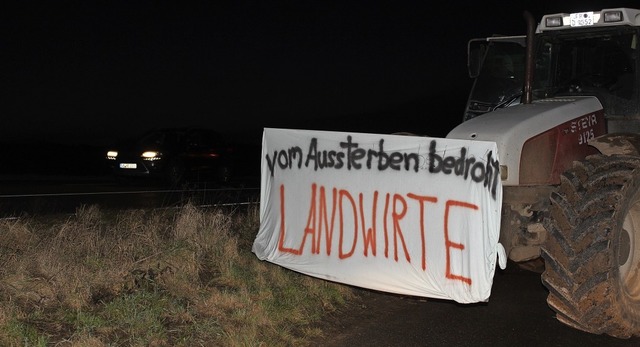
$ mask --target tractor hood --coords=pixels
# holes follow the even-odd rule
[[[475,140],[496,142],[501,168],[507,170],[509,176],[503,178],[503,185],[521,185],[520,178],[521,159],[523,147],[527,141],[543,133],[555,130],[560,133],[567,134],[575,132],[575,125],[571,123],[576,122],[588,115],[602,112],[603,107],[596,97],[585,96],[574,96],[570,97],[560,97],[537,100],[529,104],[521,104],[487,113],[462,123],[447,134],[446,138],[455,139]]]

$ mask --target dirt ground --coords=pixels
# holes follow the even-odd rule
[[[365,346],[370,337],[360,335],[367,335],[366,331],[375,331],[379,333],[383,330],[388,330],[388,334],[395,334],[397,331],[393,324],[384,324],[384,317],[397,317],[403,313],[409,306],[413,306],[426,301],[425,299],[372,291],[364,289],[359,289],[359,296],[354,300],[350,302],[343,308],[337,312],[330,314],[324,322],[322,329],[327,337],[313,346],[321,347]],[[353,345],[354,340],[363,342],[359,345]],[[386,323],[393,323],[389,319]]]
[[[569,327],[559,322],[546,302],[548,292],[542,284],[539,272],[525,269],[509,264],[506,270],[498,270],[495,275],[489,302],[470,304],[459,304],[452,301],[399,295],[357,288],[358,298],[349,303],[346,307],[328,316],[321,325],[325,337],[317,341],[312,346],[333,347],[347,347],[374,346],[378,347],[417,346],[489,346],[493,347],[508,346],[539,346],[576,347],[593,346],[606,347],[610,346],[623,347],[640,346],[640,336],[629,339],[619,339],[604,335],[589,334]]]

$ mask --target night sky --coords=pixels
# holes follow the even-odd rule
[[[53,142],[105,144],[160,126],[199,126],[253,136],[264,127],[322,127],[343,130],[340,119],[379,120],[366,115],[377,114],[390,124],[389,131],[398,131],[403,118],[421,119],[405,126],[425,128],[403,130],[427,133],[429,126],[444,118],[452,125],[460,120],[470,83],[466,74],[466,44],[469,39],[494,34],[521,34],[526,30],[522,14],[526,8],[539,20],[543,13],[570,12],[632,5],[638,1],[504,1],[450,2],[446,5],[434,5],[432,1],[181,1],[19,1],[0,4],[0,75],[2,80],[0,142]],[[359,130],[356,121],[349,130]]]

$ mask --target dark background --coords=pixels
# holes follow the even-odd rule
[[[112,144],[156,127],[192,126],[216,129],[240,142],[260,145],[263,127],[275,127],[384,133],[406,131],[442,137],[461,120],[471,82],[466,75],[466,47],[468,39],[496,34],[525,34],[524,10],[529,10],[538,21],[546,13],[573,12],[634,5],[638,1],[489,1],[436,3],[429,1],[184,1],[63,1],[7,1],[0,5],[0,76],[3,90],[0,94],[0,174],[51,173],[86,175],[101,173],[104,150]]]

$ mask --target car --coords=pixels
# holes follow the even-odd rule
[[[124,142],[107,150],[106,157],[108,166],[117,179],[129,182],[134,179],[148,179],[167,184],[173,186],[190,182],[206,182],[229,183],[232,177],[233,169],[233,146],[219,133],[213,130],[197,128],[162,128],[150,131],[138,138]]]

